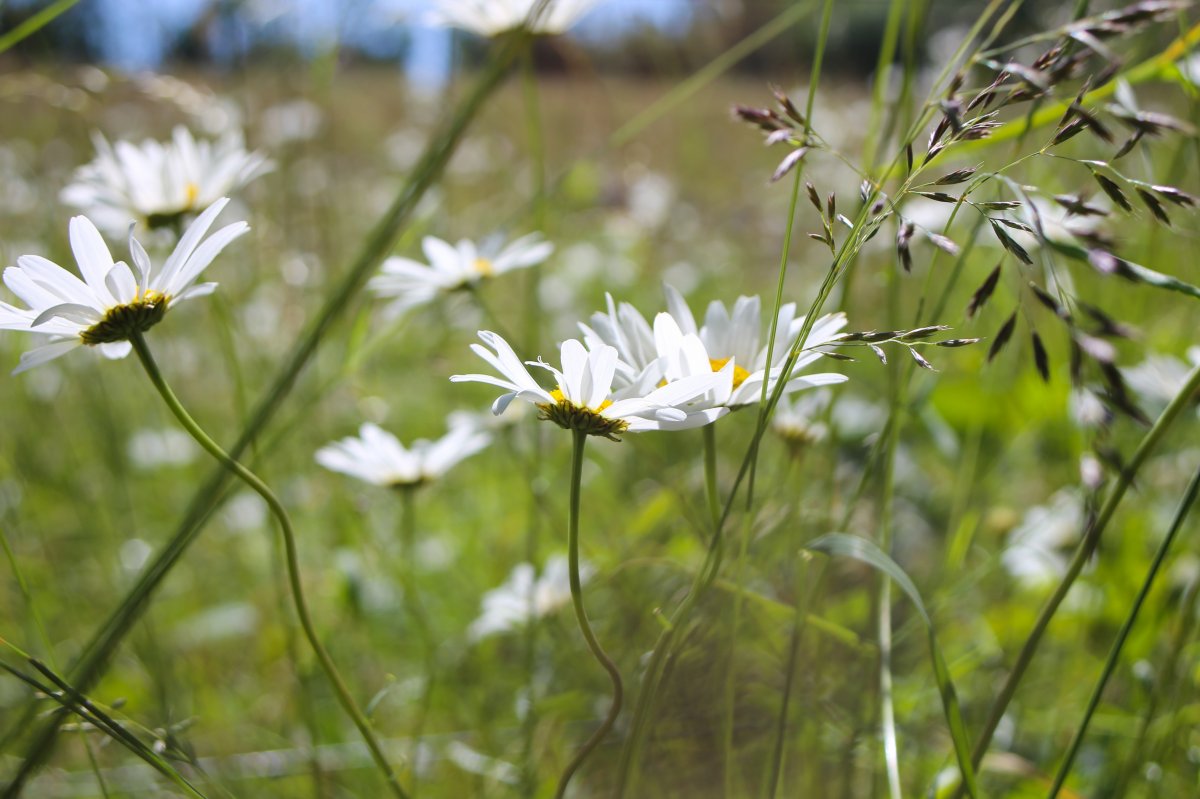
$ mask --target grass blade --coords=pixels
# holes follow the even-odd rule
[[[970,745],[953,682],[938,643],[932,620],[915,585],[903,569],[874,543],[865,538],[839,533],[829,533],[807,544],[804,549],[834,557],[847,557],[864,563],[890,577],[911,600],[927,628],[931,658],[945,714],[965,788],[969,796],[979,796],[974,769],[971,764]]]

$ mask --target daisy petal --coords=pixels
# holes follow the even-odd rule
[[[22,353],[18,367],[11,373],[15,375],[21,373],[59,357],[81,345],[79,339],[53,342]]]

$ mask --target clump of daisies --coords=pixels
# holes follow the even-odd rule
[[[660,360],[643,369],[634,379],[613,387],[620,360],[615,347],[601,345],[588,349],[579,340],[569,339],[560,346],[560,369],[540,360],[522,363],[508,343],[499,335],[490,331],[479,331],[479,337],[487,346],[472,344],[472,350],[497,371],[500,376],[481,374],[453,375],[452,382],[481,382],[506,390],[492,405],[493,413],[500,415],[516,397],[533,404],[539,409],[541,418],[573,431],[614,440],[622,433],[652,430],[677,430],[707,425],[727,412],[727,408],[693,404],[707,395],[727,396],[732,387],[733,367],[668,381]],[[554,389],[543,388],[532,376],[526,366],[538,367],[551,374],[555,382]]]
[[[618,350],[622,365],[621,380],[629,380],[653,364],[658,363],[666,380],[731,370],[732,388],[726,397],[709,396],[710,403],[732,408],[760,402],[765,380],[769,395],[783,376],[784,365],[804,326],[805,317],[797,317],[794,302],[781,306],[776,321],[776,340],[772,349],[762,322],[761,302],[758,297],[739,296],[731,310],[717,299],[708,305],[702,326],[698,324],[682,294],[671,285],[664,285],[667,310],[656,315],[652,326],[638,310],[628,303],[617,304],[609,295],[606,312],[593,313],[589,324],[579,324],[588,347],[611,346]],[[846,323],[844,313],[833,313],[816,320],[803,343],[804,350],[792,366],[784,389],[785,393],[811,387],[845,382],[846,376],[835,373],[803,374],[803,369],[822,357],[821,347],[837,342]]]
[[[385,260],[378,275],[371,280],[370,287],[376,295],[394,300],[388,305],[388,313],[395,315],[432,301],[440,294],[473,287],[481,282],[515,270],[528,268],[542,263],[552,254],[554,246],[534,232],[506,244],[494,241],[478,246],[472,241],[464,239],[453,245],[441,239],[430,236],[424,238],[422,244],[428,263],[402,257],[392,257]]]
[[[21,308],[0,301],[0,329],[19,330],[44,336],[46,343],[22,354],[16,374],[50,361],[80,346],[95,346],[106,358],[121,359],[131,352],[130,339],[159,323],[170,308],[187,299],[211,294],[217,283],[195,283],[200,275],[226,246],[250,229],[244,221],[235,222],[204,238],[229,199],[223,197],[202,212],[187,229],[162,267],[156,272],[146,251],[130,231],[128,242],[132,267],[123,261],[115,261],[97,227],[86,216],[76,216],[69,222],[69,240],[80,276],[39,255],[23,255],[2,273],[5,285],[29,307]]]
[[[561,34],[572,26],[600,0],[496,0],[435,0],[435,8],[426,18],[430,24],[462,29],[484,37],[493,37],[511,31],[524,28],[535,34]]]
[[[101,228],[113,235],[124,233],[132,220],[145,229],[179,228],[193,215],[273,169],[273,164],[262,154],[246,150],[241,133],[233,129],[215,141],[197,140],[186,127],[177,126],[168,142],[147,139],[139,144],[120,140],[112,144],[100,134],[94,135],[97,158],[75,170],[74,181],[61,191],[62,203],[79,209]]]
[[[399,489],[410,488],[439,479],[455,465],[485,448],[491,441],[491,436],[472,420],[460,415],[451,415],[448,434],[436,440],[416,440],[408,449],[392,434],[372,423],[363,423],[357,437],[348,437],[332,443],[318,450],[315,456],[317,463],[329,470],[345,474],[374,485]]]

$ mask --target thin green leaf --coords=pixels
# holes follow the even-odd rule
[[[58,0],[27,19],[12,30],[0,37],[0,54],[5,52],[40,30],[76,5],[81,0]]]
[[[911,600],[927,628],[931,657],[946,717],[966,791],[972,797],[979,796],[974,769],[971,764],[970,745],[954,685],[937,640],[932,620],[915,585],[903,569],[874,543],[862,537],[839,533],[828,533],[807,544],[805,550],[823,553],[831,557],[848,557],[867,564],[891,578]]]

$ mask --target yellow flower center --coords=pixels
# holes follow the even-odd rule
[[[198,197],[199,188],[196,183],[188,182],[185,187],[185,207],[190,208],[194,206]]]
[[[733,371],[733,387],[737,388],[751,375],[746,369],[739,365],[735,364]],[[732,358],[723,358],[721,359],[710,359],[710,366],[714,372],[719,372]]]
[[[170,297],[160,292],[152,290],[143,290],[132,302],[109,308],[101,320],[79,334],[81,339],[85,345],[95,345],[129,340],[135,332],[143,332],[161,321],[167,309]]]
[[[494,273],[494,266],[491,260],[484,258],[476,258],[472,265],[475,272],[483,277],[491,277]]]
[[[617,441],[616,435],[625,431],[628,427],[628,422],[603,416],[601,412],[613,404],[611,400],[606,399],[595,409],[576,404],[567,399],[559,387],[549,392],[555,403],[538,403],[539,419],[551,421],[565,429],[582,431],[589,435],[601,436]]]
[[[565,397],[561,389],[557,388],[550,392],[551,396],[559,403],[569,402]],[[583,408],[583,406],[576,406],[584,409],[585,410],[592,410],[597,413],[602,411],[612,405],[612,400],[605,398],[597,408],[593,409]]]

